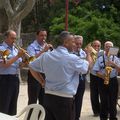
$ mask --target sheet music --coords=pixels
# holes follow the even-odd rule
[[[119,48],[117,47],[112,47],[109,49],[109,53],[112,55],[117,55],[119,50]]]

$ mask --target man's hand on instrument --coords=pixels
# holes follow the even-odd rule
[[[21,48],[18,52],[18,57],[22,57],[26,52],[26,50],[22,49]]]
[[[44,48],[44,50],[45,52],[51,49],[52,48],[54,47],[50,44],[46,44]]]

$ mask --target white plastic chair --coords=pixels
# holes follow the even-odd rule
[[[27,106],[20,112],[20,113],[16,115],[16,117],[18,120],[22,120],[18,118],[20,118],[23,114],[25,114],[23,120],[27,120],[28,116],[30,116],[29,120],[44,120],[45,116],[45,111],[42,105],[36,104],[31,104]],[[31,111],[32,109],[32,113],[30,114],[29,114]]]
[[[14,116],[13,116],[3,113],[0,112],[0,120],[16,120],[18,119]]]

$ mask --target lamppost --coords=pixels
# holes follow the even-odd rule
[[[69,6],[69,0],[66,0],[65,9],[65,30],[68,31],[68,18]]]

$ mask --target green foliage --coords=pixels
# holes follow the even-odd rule
[[[69,10],[68,25],[68,29],[69,31],[74,33],[75,34],[79,34],[83,36],[84,38],[84,46],[95,39],[99,39],[103,43],[107,40],[111,40],[113,41],[115,45],[120,46],[119,37],[120,39],[120,10],[119,6],[120,4],[119,0],[113,0],[115,1],[109,0],[85,0],[81,0],[81,2],[77,5],[76,6],[73,2],[73,0],[69,0]],[[65,0],[53,0],[55,1],[51,4],[47,3],[49,2],[45,0],[42,1],[45,1],[43,5],[43,3],[39,3],[39,6],[41,7],[37,7],[37,13],[36,15],[37,23],[33,25],[32,26],[33,31],[42,26],[42,27],[47,28],[48,31],[51,39],[55,39],[52,37],[55,36],[65,29]],[[35,8],[33,13],[32,11],[30,15],[29,14],[29,19],[25,20],[30,24],[32,24],[28,21],[31,19],[33,19],[33,15],[35,14]],[[24,20],[24,27],[26,23]],[[23,28],[27,31],[28,27],[27,29]],[[34,18],[35,20],[35,15]]]
[[[120,37],[120,27],[118,23],[115,23],[115,19],[112,17],[118,14],[116,8],[113,6],[111,6],[109,13],[112,13],[109,15],[105,13],[102,13],[97,9],[93,11],[88,9],[90,9],[90,5],[89,1],[88,3],[84,5],[88,7],[85,8],[83,5],[83,7],[79,6],[74,9],[75,8],[70,9],[69,16],[68,20],[69,19],[68,23],[69,23],[68,31],[73,32],[75,34],[79,34],[83,36],[84,38],[84,44],[87,44],[95,39],[99,39],[103,44],[106,40],[110,40],[112,41],[118,46],[120,46],[120,42],[118,42]],[[55,17],[55,19],[53,19],[52,24],[50,27],[50,33],[54,35],[57,34],[64,29],[64,24],[63,24],[65,16],[64,15],[60,17]]]

